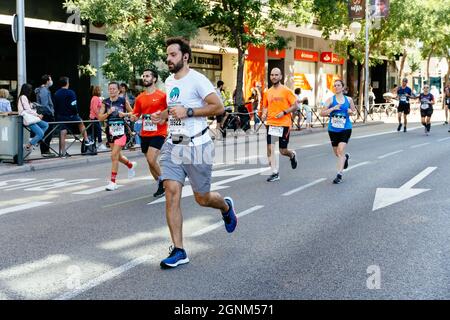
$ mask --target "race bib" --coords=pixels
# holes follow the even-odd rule
[[[121,136],[125,134],[125,126],[123,121],[111,121],[109,122],[110,134],[114,137]]]
[[[446,104],[449,105],[450,105],[450,98],[446,98]]]
[[[407,98],[406,95],[401,95],[400,97],[400,101],[403,102],[407,102]]]
[[[336,115],[331,117],[331,126],[334,128],[341,129],[345,129],[346,119],[345,115]]]
[[[284,128],[282,127],[273,126],[269,126],[269,129],[268,134],[272,136],[282,137],[283,136],[283,132]]]
[[[429,107],[429,101],[423,100],[421,102],[421,109],[428,109]]]
[[[169,115],[168,121],[169,119],[169,132],[173,135],[183,135],[185,132],[185,122],[181,119],[177,119],[170,115]]]
[[[147,131],[152,132],[157,131],[157,124],[153,123],[151,120],[150,114],[147,114],[143,115],[143,131]]]

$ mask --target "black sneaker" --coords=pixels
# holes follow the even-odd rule
[[[401,130],[402,126],[401,122],[398,126],[397,131],[399,132]]]
[[[280,180],[279,174],[278,173],[274,173],[265,181],[270,182],[272,182]]]
[[[343,179],[342,180],[342,176],[341,174],[337,174],[336,178],[333,180],[333,184],[339,184],[341,183]]]
[[[348,167],[349,154],[345,154],[346,159],[344,165],[344,169],[347,169]]]
[[[296,153],[295,151],[292,151],[294,156],[290,159],[292,169],[296,169],[297,166]]]
[[[49,152],[45,152],[41,154],[43,158],[44,157],[49,158],[55,157],[57,156],[53,153]]]
[[[159,181],[158,187],[157,191],[152,195],[155,197],[160,197],[165,195],[165,190],[163,185],[163,181]]]
[[[403,130],[404,132],[408,132],[407,131],[406,125]]]

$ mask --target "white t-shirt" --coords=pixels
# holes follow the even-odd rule
[[[202,74],[192,69],[190,69],[188,73],[181,79],[175,79],[173,74],[167,78],[165,82],[167,97],[167,103],[168,107],[180,105],[184,106],[186,108],[199,108],[205,105],[204,99],[211,93],[216,93],[215,89],[210,81]],[[181,122],[176,122],[178,130],[171,126],[171,120],[169,116],[169,132],[180,132],[184,135],[192,137],[202,132],[207,126],[207,122],[206,117],[198,117],[184,118]],[[201,145],[212,140],[207,132],[200,137],[193,138],[193,145]],[[170,138],[169,140],[170,144],[172,142]]]

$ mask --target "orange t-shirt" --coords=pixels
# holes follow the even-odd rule
[[[157,90],[153,93],[149,94],[146,92],[141,93],[136,99],[134,107],[133,112],[136,116],[142,116],[142,128],[140,134],[141,136],[146,137],[160,136],[167,137],[167,123],[154,125],[158,128],[154,131],[150,131],[144,130],[152,126],[150,118],[151,114],[158,111],[164,111],[167,107],[166,97],[166,93],[160,90]]]
[[[268,125],[287,127],[291,127],[291,117],[290,113],[289,113],[278,119],[276,117],[277,114],[286,110],[292,106],[296,102],[296,98],[293,92],[283,85],[281,85],[277,88],[272,87],[268,89],[264,95],[263,102],[263,107],[268,109],[267,122]]]

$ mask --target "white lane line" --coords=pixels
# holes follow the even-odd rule
[[[347,172],[358,167],[366,165],[371,163],[370,161],[366,161],[364,162],[358,163],[349,167],[350,168],[345,169],[344,172]]]
[[[146,255],[141,257],[140,257],[129,262],[102,275],[82,285],[78,288],[74,290],[61,295],[52,300],[67,300],[72,299],[77,296],[95,287],[113,279],[119,276],[123,273],[139,265],[149,261],[154,257],[150,255]]]
[[[428,145],[431,143],[429,142],[425,143],[424,143],[411,146],[410,148],[413,149]]]
[[[2,209],[0,209],[0,216],[6,214],[14,212],[20,211],[37,207],[45,205],[52,203],[52,202],[43,202],[36,201],[38,202],[32,202],[24,204],[6,208]]]
[[[383,159],[390,156],[403,152],[405,150],[400,150],[392,152],[391,152],[378,157],[378,159]]]
[[[450,139],[450,137],[446,137],[448,138],[443,138],[436,141],[440,142],[445,141]]]
[[[326,180],[326,178],[321,178],[295,189],[292,190],[281,195],[285,196],[288,196],[300,191],[304,190],[321,182]]]
[[[371,134],[360,136],[350,138],[353,139],[361,139],[371,137],[383,135],[394,133],[398,133],[399,132],[395,131],[390,130],[390,131],[383,132]],[[411,131],[423,128],[424,127],[415,127],[411,128],[408,128],[408,131]]]
[[[105,187],[107,186],[103,186],[101,187],[93,188],[91,189],[87,189],[79,192],[75,192],[72,194],[81,195],[88,195],[103,191],[105,191],[106,193]],[[122,185],[117,185],[118,188],[124,186]]]
[[[190,237],[195,237],[203,235],[207,233],[220,227],[223,227],[224,223],[222,221],[217,223],[216,223],[199,230],[190,235]],[[239,217],[239,218],[249,214],[258,210],[264,207],[265,206],[259,205],[257,205],[242,212],[236,215]]]

